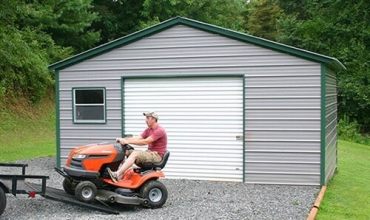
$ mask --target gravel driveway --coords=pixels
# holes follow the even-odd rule
[[[120,215],[111,215],[45,199],[39,196],[33,199],[29,199],[26,195],[20,195],[15,198],[14,196],[7,194],[7,207],[0,219],[126,219],[185,219],[306,219],[306,218],[319,190],[319,186],[295,186],[273,185],[257,185],[228,182],[199,181],[193,180],[166,180],[161,180],[168,187],[169,197],[165,205],[159,209],[146,209],[138,207],[119,206]],[[61,185],[63,178],[53,170],[55,163],[55,158],[47,157],[24,161],[19,161],[19,163],[28,163],[27,174],[49,175],[50,179],[46,182],[49,187],[63,188]],[[8,172],[5,168],[0,168],[0,173]]]

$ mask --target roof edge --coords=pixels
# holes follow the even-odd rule
[[[346,68],[338,59],[317,53],[306,50],[281,43],[258,37],[229,29],[206,23],[190,19],[188,18],[181,17],[181,23],[201,30],[219,34],[224,36],[263,47],[296,56],[306,59],[315,61],[321,63],[327,64],[330,67],[339,70],[345,70]]]
[[[285,53],[305,59],[325,64],[330,68],[339,71],[347,69],[338,59],[320,54],[298,48],[280,43],[257,37],[243,33],[198,21],[183,17],[174,17],[158,24],[133,33],[109,42],[83,52],[60,61],[49,65],[49,69],[56,70],[60,70],[68,67],[72,65],[119,47],[123,46],[154,34],[179,24],[185,25],[190,27],[231,38],[236,40],[253,44],[270,49]]]
[[[128,44],[159,32],[169,28],[177,24],[180,17],[176,17],[167,20],[163,22],[157,24],[138,31],[117,39],[111,41],[98,46],[80,53],[72,56],[65,59],[52,64],[48,66],[49,69],[54,70],[59,70],[80,62],[98,55],[109,51],[118,47],[123,46]]]

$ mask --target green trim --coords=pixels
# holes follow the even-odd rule
[[[336,70],[342,70],[346,69],[342,63],[335,58],[308,51],[272,41],[228,29],[194,20],[182,17],[176,17],[134,33],[99,46],[53,64],[48,67],[51,69],[60,70],[85,60],[107,52],[114,49],[134,42],[177,25],[184,25],[204,31],[216,34],[244,42],[253,44],[270,49],[285,53],[305,59],[325,64],[330,67]]]
[[[242,134],[243,142],[243,183],[245,182],[246,164],[246,145],[245,137],[246,123],[245,107],[246,105],[245,101],[246,95],[246,91],[245,87],[246,83],[245,81],[246,79],[245,74],[242,78],[243,82],[243,114],[242,112],[243,118],[243,136]]]
[[[61,166],[61,160],[60,155],[61,157],[60,142],[60,106],[59,87],[59,72],[57,69],[55,72],[55,110],[56,118],[55,116],[56,132],[56,165],[59,169]]]
[[[320,184],[325,186],[326,182],[326,168],[325,170],[326,162],[326,112],[326,76],[327,70],[326,66],[322,64],[321,67],[321,147],[320,166],[321,170],[320,174]]]
[[[72,87],[72,123],[75,124],[106,124],[107,122],[107,112],[106,110],[107,102],[106,88],[104,87]],[[88,121],[75,121],[75,104],[74,100],[75,96],[75,90],[103,90],[104,98],[104,122],[92,121],[94,120]]]
[[[145,74],[136,75],[124,76],[121,78],[126,79],[148,79],[167,78],[192,78],[211,77],[244,77],[244,74],[240,73],[241,74],[233,74],[222,73],[218,74],[188,74],[184,75],[180,74],[172,74],[166,75],[160,74],[156,75],[156,74],[151,75]]]
[[[121,137],[124,137],[125,132],[124,121],[125,116],[124,111],[124,79],[125,78],[121,77]]]

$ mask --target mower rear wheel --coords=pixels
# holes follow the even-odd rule
[[[78,183],[75,190],[75,195],[78,200],[85,202],[92,202],[95,198],[97,192],[97,188],[95,184],[89,181],[85,181]]]
[[[4,211],[6,207],[6,196],[4,191],[2,187],[0,185],[0,217]]]
[[[143,204],[143,206],[151,208],[158,208],[162,207],[165,203],[167,199],[168,195],[168,192],[164,184],[156,180],[152,180],[148,182],[140,189],[140,194],[142,198],[146,199],[147,202]]]
[[[66,193],[71,195],[75,195],[75,186],[72,181],[68,178],[65,178],[63,181],[63,188]]]

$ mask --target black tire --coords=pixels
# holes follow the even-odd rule
[[[69,178],[65,178],[63,181],[63,188],[66,193],[71,195],[75,195],[75,187],[76,187],[73,183]]]
[[[85,181],[78,183],[75,189],[75,195],[78,200],[85,202],[90,202],[94,201],[97,192],[97,188],[95,184],[89,181]]]
[[[6,196],[4,191],[2,187],[0,185],[0,217],[4,211],[6,207]]]
[[[146,199],[146,203],[142,204],[144,207],[154,208],[158,208],[162,207],[165,203],[167,199],[168,195],[168,192],[164,184],[156,180],[152,180],[148,182],[140,189],[140,194],[142,198]]]

